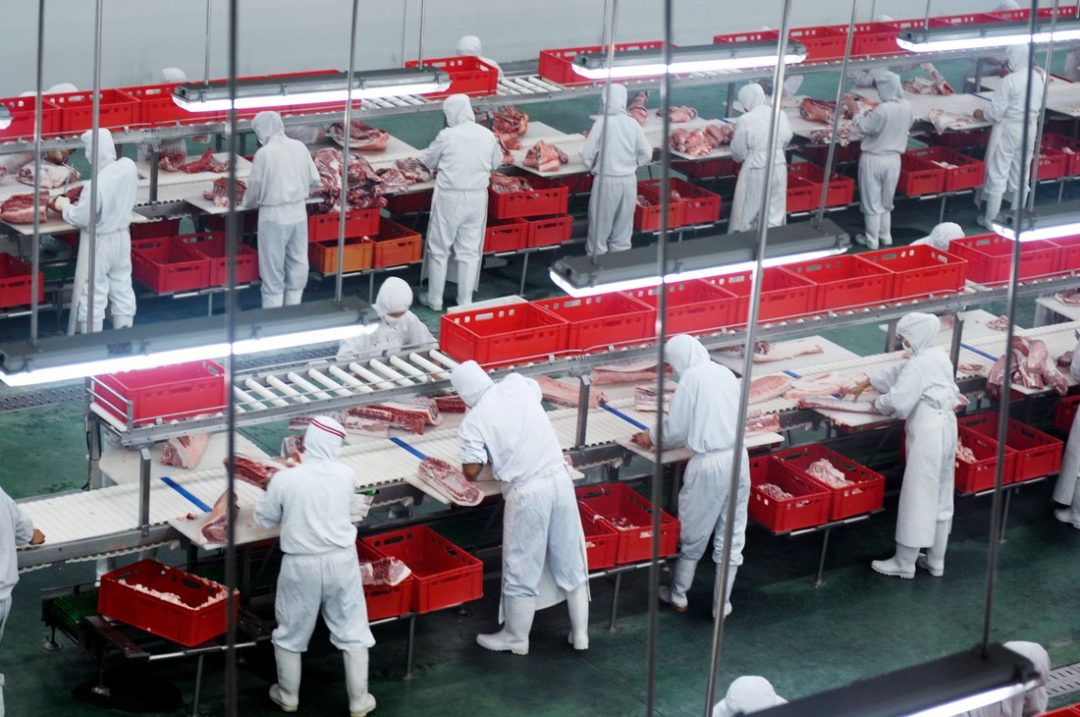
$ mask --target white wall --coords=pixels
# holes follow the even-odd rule
[[[536,58],[539,49],[599,43],[603,0],[428,0],[424,34],[425,56],[451,55],[458,36],[477,33],[483,40],[486,54],[500,61]],[[194,79],[204,72],[205,0],[104,0],[102,83],[106,87],[151,83],[163,66],[180,66]],[[350,0],[240,0],[239,64],[242,75],[347,66]],[[47,4],[44,75],[45,87],[65,80],[85,89],[93,85],[93,7],[91,0],[50,0]],[[400,64],[403,20],[406,20],[407,58],[417,56],[420,0],[360,0],[357,67],[371,69]],[[675,0],[675,42],[683,44],[708,43],[714,34],[778,25],[782,0]],[[0,96],[11,96],[34,87],[38,4],[30,0],[10,0],[5,3],[0,29]],[[663,3],[659,0],[620,0],[616,31],[616,41],[660,39]],[[792,25],[838,24],[849,20],[851,4],[846,0],[793,0]],[[211,76],[224,76],[227,66],[227,3],[223,0],[208,0],[212,6]],[[859,20],[869,20],[873,9],[899,18],[922,14],[926,5],[920,0],[863,0]],[[933,0],[934,15],[990,9],[998,0]]]

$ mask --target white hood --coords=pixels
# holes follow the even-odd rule
[[[930,242],[933,246],[939,247],[943,245],[947,247],[952,240],[964,238],[965,234],[962,228],[958,224],[950,222],[946,222],[936,225],[929,236]]]
[[[84,147],[87,159],[97,173],[116,161],[116,151],[111,132],[105,129],[98,129],[98,150],[97,157],[91,160],[93,148],[93,130],[88,130],[83,133],[80,138]]]
[[[271,111],[264,111],[257,114],[252,122],[252,127],[260,143],[264,145],[272,138],[279,135],[284,135],[284,125],[281,117],[277,112]]]
[[[1008,641],[1003,646],[1007,649],[1021,655],[1031,661],[1042,679],[1042,683],[1028,692],[1025,698],[1026,706],[1033,711],[1024,710],[1023,714],[1040,713],[1044,712],[1047,708],[1049,697],[1045,683],[1049,675],[1051,666],[1048,653],[1040,644],[1028,641]]]
[[[610,86],[603,104],[605,114],[612,115],[624,114],[626,111],[628,99],[627,88],[621,84],[613,83]]]
[[[740,88],[737,98],[738,107],[744,112],[750,112],[765,103],[765,92],[761,85],[757,83],[750,83]]]
[[[480,38],[474,35],[466,35],[459,39],[456,46],[456,54],[459,56],[478,56],[482,54],[482,47]]]
[[[1012,72],[1017,72],[1027,67],[1028,63],[1029,49],[1027,44],[1010,46],[1006,53],[1006,61],[1009,68]]]
[[[188,79],[186,74],[182,69],[174,67],[168,67],[161,70],[161,79],[163,83],[180,83],[187,82]]]
[[[378,292],[374,306],[380,317],[390,314],[400,313],[406,311],[413,305],[413,292],[408,283],[399,277],[390,277],[383,283]]]
[[[903,91],[901,79],[895,72],[887,71],[882,73],[875,78],[875,82],[880,96],[883,101],[897,101],[903,98]]]
[[[467,406],[471,408],[475,406],[487,391],[494,385],[491,379],[483,369],[474,361],[470,360],[463,363],[454,368],[451,374],[451,382],[454,389],[461,397]]]
[[[713,717],[733,717],[740,715],[748,714],[780,705],[786,704],[786,700],[778,696],[770,682],[765,678],[758,676],[742,676],[732,682],[723,700],[714,707]]]
[[[306,430],[304,442],[304,460],[312,460],[336,461],[339,457],[346,433],[342,425],[334,419],[326,416],[317,416],[312,418]]]
[[[468,96],[464,94],[456,94],[448,97],[444,102],[443,108],[446,121],[448,127],[454,127],[469,122],[475,122],[475,117]]]
[[[684,334],[680,334],[671,338],[667,343],[665,349],[667,357],[667,362],[678,376],[682,376],[686,371],[695,366],[711,361],[708,352],[698,339]]]
[[[897,333],[908,341],[913,354],[917,354],[933,346],[940,329],[940,320],[932,314],[913,312],[902,317],[897,324]]]

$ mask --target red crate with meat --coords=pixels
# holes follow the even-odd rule
[[[779,534],[814,527],[828,522],[832,498],[828,491],[785,462],[769,456],[751,457],[750,464],[751,494],[748,509],[749,517],[773,532]]]
[[[820,444],[811,444],[774,452],[769,455],[802,472],[806,477],[828,491],[831,496],[829,520],[839,520],[882,509],[885,486],[884,476]]]
[[[579,505],[586,520],[596,521],[618,534],[617,565],[641,562],[651,558],[653,537],[653,516],[656,509],[651,502],[624,483],[609,483],[599,485],[583,486],[576,489]],[[659,557],[670,557],[678,551],[679,521],[661,509],[660,518]]]
[[[1017,453],[1015,468],[1011,475],[1006,474],[1006,482],[1020,482],[1056,473],[1060,468],[1064,445],[1062,441],[1053,437],[1015,419],[1010,418],[1008,422],[1006,445]],[[960,425],[992,438],[996,438],[998,429],[998,413],[993,411],[963,417],[958,420]]]
[[[483,563],[427,526],[419,525],[412,527],[364,538],[363,542],[383,555],[399,559],[409,567],[415,582],[413,611],[423,614],[477,600],[483,596]]]
[[[364,585],[368,621],[375,621],[402,616],[412,612],[416,597],[416,580],[410,575],[398,585]],[[361,540],[356,540],[356,546],[359,561],[373,563],[388,556]]]

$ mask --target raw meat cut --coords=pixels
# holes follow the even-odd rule
[[[499,146],[502,153],[501,166],[508,166],[514,164],[514,158],[510,151],[512,149],[520,149],[520,144],[515,140],[513,143],[515,147],[509,147],[501,140],[499,140]]]
[[[644,208],[655,205],[659,205],[659,202],[655,202],[641,193],[637,197],[637,205]],[[681,195],[675,190],[671,189],[669,192],[669,199],[670,203],[676,203],[682,201]]]
[[[1049,353],[1045,342],[1036,339],[1031,341],[1030,340],[1028,352],[1025,363],[1026,370],[1030,373],[1034,374],[1041,373],[1043,367],[1049,360]]]
[[[568,163],[569,157],[559,148],[555,145],[540,140],[529,149],[523,161],[523,165],[535,168],[542,172],[550,172],[558,170],[562,165]]]
[[[836,103],[832,101],[823,100],[807,97],[801,101],[799,108],[800,114],[804,120],[808,121],[827,124],[831,124],[834,111],[836,107]]]
[[[579,389],[562,381],[545,376],[538,376],[534,378],[539,385],[544,399],[552,403],[563,406],[575,408],[579,405]],[[589,399],[589,409],[595,409],[606,402],[606,398],[602,392],[595,390],[590,390]]]
[[[478,123],[490,129],[501,142],[509,149],[520,149],[520,143],[516,140],[528,131],[528,115],[510,105],[506,105],[493,111],[486,111],[474,110],[474,114]]]
[[[952,130],[960,130],[969,128],[975,121],[974,116],[954,113],[946,111],[942,109],[931,109],[929,112],[929,120],[933,125],[938,134],[943,134],[947,131]]]
[[[395,166],[408,176],[413,183],[421,183],[431,181],[433,176],[431,170],[418,158],[414,157],[401,160],[396,160]]]
[[[378,169],[377,173],[380,179],[382,191],[386,193],[394,193],[408,190],[411,183],[407,175],[399,169],[394,167]]]
[[[242,454],[235,454],[235,478],[251,484],[260,488],[265,489],[274,474],[281,469],[281,465],[266,463]],[[223,461],[227,464],[228,458]]]
[[[778,432],[781,428],[779,414],[772,414],[762,414],[748,417],[745,425],[746,431],[749,434],[768,432]]]
[[[374,404],[350,408],[348,414],[354,417],[384,421],[392,427],[397,427],[418,434],[423,434],[425,425],[435,426],[440,424],[442,420],[435,400],[418,398],[407,402]]]
[[[302,462],[302,457],[305,447],[305,434],[301,433],[288,435],[282,440],[281,455],[297,463]]]
[[[158,166],[159,170],[172,173],[180,171],[181,167],[184,163],[186,156],[186,152],[166,152],[160,154]]]
[[[840,411],[867,414],[880,414],[871,401],[839,399],[827,396],[805,397],[799,401],[800,408],[807,409]]]
[[[32,224],[34,220],[34,212],[33,208],[34,198],[30,193],[13,194],[0,205],[0,220],[13,224]],[[47,206],[50,200],[48,190],[42,190],[39,194],[39,208],[38,217],[40,222],[47,222]]]
[[[962,443],[958,443],[956,454],[956,460],[966,463],[975,463],[977,459],[973,451]]]
[[[227,542],[228,504],[228,491],[226,490],[217,499],[206,522],[200,531],[209,544],[214,545],[222,545]],[[231,512],[234,520],[239,511],[239,505],[234,501]]]
[[[390,410],[397,415],[413,415],[422,419],[427,426],[437,426],[441,424],[442,420],[436,401],[432,398],[420,397],[402,399],[396,402],[386,402],[372,405],[378,408]]]
[[[629,100],[627,108],[627,113],[641,125],[646,123],[648,116],[648,91],[639,91]]]
[[[436,458],[428,457],[421,462],[416,476],[424,483],[446,497],[455,504],[468,507],[479,505],[483,499],[483,494],[473,483],[469,482],[461,472],[446,462]]]
[[[397,586],[412,574],[411,569],[402,561],[393,557],[385,557],[372,562],[361,562],[360,566],[363,586]]]
[[[688,122],[694,119],[699,115],[695,108],[687,106],[677,106],[671,107],[669,115],[671,123],[683,123]],[[662,116],[662,108],[655,113]]]
[[[1029,341],[1017,335],[1014,339],[1012,349],[1011,384],[1035,389],[1048,387],[1063,395],[1067,392],[1069,384],[1067,377],[1060,371],[1051,358],[1044,342],[1040,340]],[[991,396],[999,397],[1002,391],[1005,377],[1004,372],[1005,354],[992,365],[987,378],[987,391]]]
[[[1074,352],[1070,350],[1063,353],[1057,360],[1057,366],[1067,368],[1071,367]]]
[[[390,426],[388,421],[375,418],[370,418],[351,414],[347,411],[339,411],[329,415],[339,422],[349,434],[374,437],[388,438]],[[311,417],[295,417],[290,419],[289,424],[290,430],[303,430],[310,424]]]
[[[1070,288],[1056,295],[1056,298],[1062,303],[1068,305],[1080,305],[1080,289]]]
[[[756,486],[756,489],[767,496],[776,500],[788,500],[794,498],[794,495],[785,491],[777,485],[770,483],[766,483]]]
[[[752,361],[756,363],[765,363],[785,360],[805,355],[819,354],[823,353],[823,349],[818,345],[807,341],[791,341],[778,344],[767,344],[764,351],[755,350]]]
[[[713,146],[730,145],[735,132],[735,125],[726,123],[722,124],[717,124],[713,123],[706,126],[703,130],[714,144]]]
[[[194,579],[206,586],[205,590],[194,591],[182,596],[178,594],[162,590],[153,589],[142,583],[129,581],[121,578],[118,583],[141,593],[149,595],[156,600],[186,608],[203,608],[224,600],[227,594],[224,586],[216,582],[189,575],[185,578],[185,582]]]
[[[734,134],[734,125],[728,124],[711,124],[701,129],[691,130],[679,128],[673,131],[670,136],[669,145],[672,151],[691,157],[701,157],[706,156],[722,145],[729,145]]]
[[[904,82],[904,89],[915,94],[940,95],[954,95],[954,90],[948,82],[932,63],[921,63],[921,68],[930,74],[930,78],[916,77]]]
[[[198,159],[182,165],[180,169],[186,173],[192,173],[209,172],[218,173],[226,171],[227,167],[226,163],[216,159],[213,148],[207,148]]]
[[[500,194],[505,194],[532,191],[532,187],[524,177],[510,176],[501,174],[496,172],[491,175],[491,183],[490,187],[493,192]]]
[[[962,362],[958,364],[957,371],[958,374],[981,375],[985,370],[982,364],[974,363],[968,363]]]
[[[840,147],[848,146],[851,142],[856,141],[862,137],[855,129],[851,121],[847,120],[841,120],[838,124],[836,134],[836,140]],[[832,141],[833,133],[831,128],[815,130],[809,133],[809,138],[812,144],[828,144]]]
[[[40,189],[54,189],[79,180],[79,172],[69,165],[60,165],[45,162],[41,163],[41,172]],[[19,169],[15,178],[18,182],[31,186],[35,184],[34,162],[29,162]]]
[[[771,374],[753,379],[750,386],[749,399],[749,404],[761,403],[783,395],[792,384],[792,379],[782,374]]]
[[[822,458],[810,464],[804,472],[833,489],[844,489],[855,484],[846,478],[844,473],[835,467],[828,459]]]
[[[856,93],[850,93],[845,95],[845,102],[842,113],[842,118],[846,120],[851,120],[856,117],[863,116],[869,113],[878,106],[878,102]],[[849,105],[848,100],[854,101],[855,107],[854,113]],[[829,121],[831,124],[831,114]]]
[[[785,398],[794,399],[800,399],[823,396],[843,395],[851,388],[865,379],[865,375],[857,373],[840,371],[800,378],[793,382],[790,389],[784,394]]]
[[[383,195],[382,179],[366,159],[354,153],[350,153],[348,165],[348,204],[351,209],[378,208],[386,206],[387,201]],[[312,214],[325,214],[340,211],[341,180],[343,161],[343,151],[333,148],[322,148],[313,153],[312,157],[321,180],[321,187],[312,194],[323,197],[323,202],[311,209]]]
[[[654,387],[649,385],[637,385],[634,389],[634,407],[636,411],[655,413],[657,408],[657,393]],[[666,414],[669,410],[676,386],[666,383],[664,388],[663,407],[663,412]]]
[[[636,383],[656,379],[656,360],[647,360],[629,364],[596,366],[592,372],[593,385],[606,385],[624,383]],[[671,371],[670,367],[665,364],[665,374],[669,375]]]
[[[228,177],[221,177],[214,180],[212,189],[203,193],[205,199],[213,201],[215,206],[226,208],[229,206],[228,188]],[[243,181],[238,179],[236,182],[236,198],[238,203],[242,203],[246,190],[246,185]]]
[[[432,397],[440,413],[465,413],[467,410],[467,406],[462,398],[456,394],[451,394]]]
[[[1010,322],[1008,316],[1002,315],[986,323],[988,328],[999,331],[1007,331]]]
[[[162,465],[167,465],[187,469],[192,469],[198,466],[208,445],[210,438],[209,434],[201,433],[188,436],[182,436],[169,439],[165,444],[163,448],[161,460]]]
[[[382,151],[386,149],[390,136],[386,131],[373,127],[359,120],[353,120],[350,127],[349,148],[361,151]],[[329,133],[333,140],[340,145],[344,145],[345,137],[345,131],[343,123],[333,123],[329,129]]]

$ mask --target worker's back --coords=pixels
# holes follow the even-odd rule
[[[98,204],[100,208],[100,218],[97,231],[103,234],[127,229],[131,222],[132,211],[136,201],[138,186],[138,172],[135,164],[130,158],[124,157],[109,164],[99,171],[95,178],[100,182],[98,192]],[[88,185],[84,190],[88,199],[91,189]]]
[[[280,134],[270,138],[267,143],[257,151],[254,162],[253,174],[257,172],[260,180],[254,189],[256,195],[252,198],[261,208],[303,203],[310,194],[314,166],[309,151],[303,143]]]
[[[676,414],[686,412],[687,428],[686,445],[697,453],[731,450],[734,446],[736,421],[739,396],[739,385],[733,373],[725,367],[712,361],[691,366],[680,376],[676,394],[672,401],[669,425],[676,421]]]
[[[486,189],[490,181],[490,174],[498,167],[493,159],[500,154],[496,137],[490,130],[471,120],[443,129],[434,142],[441,148],[437,162],[437,186],[442,189],[462,191],[476,191]]]
[[[319,554],[353,546],[356,538],[356,529],[350,519],[350,502],[355,490],[352,470],[340,462],[312,459],[305,454],[305,461],[299,466],[279,471],[274,476],[260,505],[260,511],[280,511],[281,536],[280,540],[282,551],[288,554]]]

